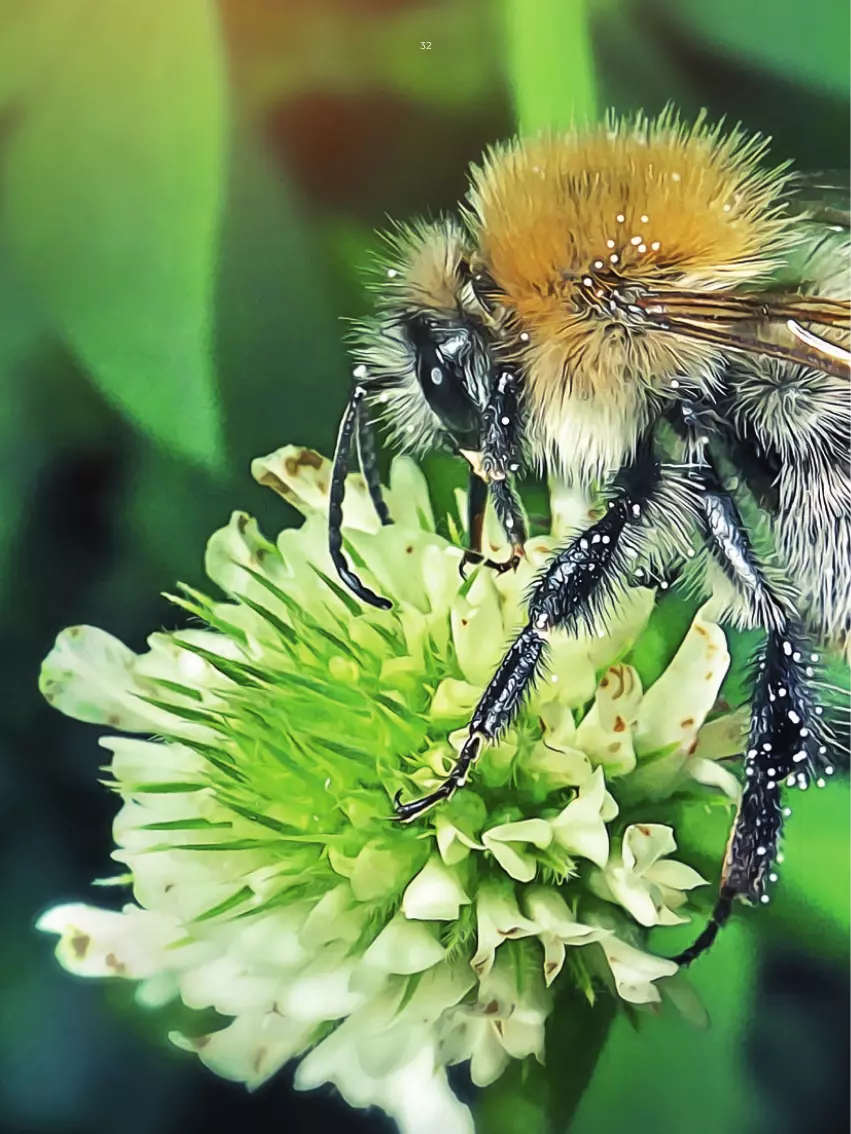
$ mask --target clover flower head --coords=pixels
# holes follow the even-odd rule
[[[469,787],[414,826],[391,823],[393,796],[430,790],[447,773],[470,713],[523,614],[522,595],[553,548],[588,519],[589,501],[556,487],[551,534],[532,539],[517,574],[495,575],[483,567],[461,580],[459,547],[437,534],[424,477],[410,459],[394,461],[388,494],[394,525],[380,527],[362,477],[349,477],[344,517],[348,551],[365,580],[395,601],[392,611],[365,609],[336,582],[326,548],[330,464],[314,452],[290,446],[254,463],[254,476],[301,509],[306,521],[270,542],[243,512],[209,540],[205,569],[227,598],[221,602],[186,586],[175,600],[204,625],[150,636],[148,652],[138,656],[103,631],[81,626],[64,631],[42,667],[41,690],[61,712],[122,732],[100,741],[110,754],[111,786],[120,797],[113,856],[126,872],[112,881],[133,891],[119,910],[74,903],[49,909],[39,927],[59,935],[58,958],[76,974],[134,980],[140,1003],[158,1006],[178,997],[191,1009],[213,1009],[225,1018],[218,1030],[170,1037],[220,1075],[256,1087],[290,1059],[300,1058],[295,1085],[305,1089],[331,1081],[354,1106],[380,1105],[407,1131],[471,1131],[473,1119],[448,1086],[446,1067],[467,1061],[475,1084],[493,1083],[512,1059],[544,1058],[545,1025],[562,984],[640,1005],[657,1004],[677,966],[643,949],[645,927],[682,922],[690,891],[704,880],[676,858],[672,828],[642,821],[641,808],[672,796],[722,800],[738,789],[718,759],[735,752],[742,721],[725,713],[707,723],[729,660],[720,628],[699,613],[669,669],[646,691],[628,659],[654,608],[651,590],[629,592],[604,636],[553,636],[547,674],[513,729],[484,754]],[[495,557],[507,551],[489,521],[485,536]]]

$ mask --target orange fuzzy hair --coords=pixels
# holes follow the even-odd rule
[[[604,278],[620,288],[662,293],[667,289],[719,292],[751,288],[766,280],[794,243],[792,221],[784,215],[781,194],[787,180],[782,170],[764,171],[758,164],[767,146],[763,139],[708,126],[702,118],[692,127],[683,126],[670,111],[656,119],[611,120],[589,131],[510,142],[490,150],[482,166],[473,170],[468,219],[484,268],[493,279],[509,312],[531,341],[523,350],[532,400],[560,401],[566,384],[584,395],[617,398],[624,382],[655,387],[685,369],[708,370],[719,352],[660,331],[624,326],[622,320],[591,313],[579,292],[581,279]]]

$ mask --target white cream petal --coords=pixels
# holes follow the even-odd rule
[[[367,1001],[366,993],[351,987],[351,980],[357,964],[356,958],[345,956],[345,951],[331,946],[325,949],[282,989],[277,1001],[278,1010],[284,1015],[300,1021],[317,1023],[345,1018]]]
[[[363,956],[363,963],[379,968],[388,973],[407,975],[422,972],[441,961],[445,955],[445,951],[429,928],[420,922],[411,921],[401,914],[394,917],[367,949]]]
[[[480,886],[476,903],[477,925],[477,950],[469,963],[481,979],[490,973],[494,964],[496,951],[502,942],[509,939],[513,940],[536,935],[540,927],[522,914],[511,888],[497,884],[485,883]]]
[[[538,689],[537,697],[543,704],[556,698],[560,704],[573,708],[583,707],[593,696],[597,685],[595,667],[589,655],[589,639],[577,638],[560,631],[555,631],[550,635],[546,676]]]
[[[466,859],[472,849],[485,850],[484,844],[470,837],[450,820],[444,812],[439,812],[435,820],[436,832],[436,840],[441,857],[447,866],[453,866]]]
[[[734,802],[738,803],[742,794],[741,783],[731,771],[713,759],[702,759],[695,756],[686,761],[685,771],[697,782],[706,786],[718,788]]]
[[[498,1037],[493,1024],[482,1020],[480,1028],[481,1035],[478,1042],[474,1045],[470,1062],[470,1076],[473,1083],[480,1088],[486,1087],[498,1079],[508,1065],[510,1058],[502,1042]]]
[[[586,785],[581,787],[577,796],[551,823],[555,840],[561,846],[570,852],[589,859],[602,867],[608,859],[609,839],[606,824],[602,818],[601,811],[606,799],[605,782],[602,768],[597,768]]]
[[[390,485],[385,497],[394,523],[412,529],[423,529],[432,532],[436,529],[427,480],[419,465],[405,454],[393,458],[390,469]]]
[[[327,518],[332,465],[331,461],[310,449],[289,444],[264,457],[256,458],[251,464],[251,474],[257,482],[271,489],[308,517],[316,513]],[[345,527],[371,532],[377,531],[380,522],[376,514],[363,477],[357,473],[347,477],[343,509],[343,523]]]
[[[695,743],[698,731],[715,702],[728,668],[730,659],[723,631],[717,623],[704,619],[701,607],[677,653],[665,671],[645,694],[640,706],[634,741],[638,755],[659,751],[674,744],[679,752],[687,753]]]
[[[603,878],[593,878],[593,883],[604,882],[603,886],[593,885],[595,891],[619,904],[641,925],[648,927],[660,924],[659,910],[646,882],[631,871],[622,867],[611,867],[606,870]]]
[[[643,693],[640,680],[636,671],[630,666],[621,664],[610,667],[603,676],[597,688],[594,703],[577,729],[577,746],[587,753],[594,763],[603,765],[609,778],[627,774],[636,767],[636,758],[632,737]]]
[[[660,824],[649,823],[647,824],[632,824],[627,827],[623,835],[622,852],[624,864],[628,870],[633,870],[639,874],[644,874],[660,857],[671,854],[677,848],[671,827]]]
[[[522,821],[501,824],[491,828],[482,834],[482,840],[485,846],[510,876],[520,882],[529,882],[534,878],[537,871],[537,861],[533,856],[520,850],[515,844],[530,843],[541,849],[546,848],[552,840],[552,830],[550,824],[541,819],[531,819]]]
[[[204,965],[197,966],[182,973],[179,979],[182,1000],[187,1006],[194,1009],[213,1008],[225,1016],[235,1016],[251,1012],[269,1012],[274,1005],[279,984],[279,978],[259,975],[251,971],[232,957],[221,956]]]
[[[419,920],[456,920],[461,906],[471,903],[454,870],[444,865],[439,856],[433,855],[410,883],[403,894],[402,911],[407,918]]]
[[[452,635],[459,666],[464,679],[480,689],[489,681],[505,650],[505,638],[498,594],[490,571],[478,571],[471,581],[470,588],[465,596],[457,595],[451,607]]]
[[[104,725],[130,732],[152,732],[152,714],[156,712],[132,695],[138,691],[154,696],[154,688],[139,688],[134,671],[138,656],[115,637],[95,627],[75,626],[62,631],[42,665],[39,681],[40,691],[47,701],[64,714],[78,720]],[[161,724],[164,717],[161,713],[157,719]]]
[[[678,967],[675,962],[649,954],[630,945],[611,935],[600,943],[615,980],[617,990],[622,999],[632,1003],[657,1003],[661,1000],[660,993],[652,982],[662,977],[675,975]]]
[[[707,884],[707,880],[702,877],[696,870],[684,863],[669,859],[655,863],[646,871],[645,876],[647,880],[661,886],[670,888],[674,890],[689,890],[701,885]]]
[[[72,903],[51,908],[40,917],[36,925],[39,930],[60,935],[56,950],[57,959],[69,971],[81,976],[102,977],[121,976],[130,979],[153,978],[167,963],[165,950],[183,936],[183,930],[175,920],[155,912],[128,905],[121,913],[78,903]]]
[[[252,1012],[238,1017],[224,1029],[204,1036],[190,1038],[178,1032],[172,1032],[169,1037],[176,1046],[196,1053],[205,1065],[222,1078],[244,1083],[251,1089],[255,1089],[272,1076],[285,1063],[308,1047],[316,1025],[284,1018],[276,1013]]]
[[[348,1046],[335,1041],[336,1033],[315,1047],[300,1064],[296,1072],[295,1085],[297,1089],[307,1090],[332,1081],[350,1105],[362,1107],[379,1106],[395,1119],[402,1134],[432,1134],[437,1129],[443,1134],[475,1134],[470,1111],[460,1103],[449,1088],[443,1069],[438,1067],[434,1049],[424,1044],[411,1062],[387,1076],[374,1078],[366,1074]]]

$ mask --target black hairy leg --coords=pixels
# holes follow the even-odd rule
[[[405,822],[416,818],[464,786],[485,744],[494,742],[509,727],[539,675],[545,659],[548,634],[557,628],[573,632],[581,625],[595,627],[618,587],[624,585],[629,575],[632,554],[636,554],[648,535],[647,515],[652,515],[663,479],[662,470],[648,439],[643,441],[632,463],[621,471],[615,483],[615,494],[605,515],[554,556],[537,581],[528,605],[529,621],[511,645],[474,711],[466,741],[449,775],[433,793],[405,803],[396,795],[396,818]]]
[[[510,557],[502,561],[489,558],[483,554],[484,522],[488,496],[488,485],[477,473],[471,470],[468,485],[468,538],[469,546],[465,549],[459,568],[462,578],[466,578],[466,571],[468,567],[482,564],[498,573],[516,569],[523,555],[522,542],[519,548],[515,546]],[[522,515],[518,505],[517,510],[522,530]]]
[[[386,598],[378,595],[363,584],[349,566],[342,550],[342,508],[349,465],[349,458],[353,438],[366,394],[365,387],[356,384],[341,422],[333,461],[331,483],[329,495],[329,550],[332,561],[341,579],[352,592],[363,601],[381,609],[390,609],[392,605]]]
[[[391,525],[392,520],[383,495],[376,457],[375,440],[367,406],[361,402],[357,415],[357,429],[356,440],[359,463],[376,513],[382,525]]]
[[[518,379],[512,371],[505,369],[496,379],[488,401],[482,412],[480,468],[471,473],[468,495],[468,509],[470,548],[466,551],[461,564],[462,576],[467,566],[483,562],[489,567],[501,572],[516,568],[522,558],[527,532],[520,502],[509,481],[521,468],[520,413]],[[499,522],[513,548],[510,556],[504,563],[485,558],[482,553],[483,523],[488,494],[491,499]]]
[[[811,681],[818,655],[807,651],[808,645],[795,626],[789,623],[780,630],[772,630],[759,657],[745,763],[746,781],[724,861],[719,897],[709,923],[695,942],[675,959],[678,964],[687,965],[708,949],[729,917],[735,897],[752,904],[769,902],[768,884],[778,880],[774,867],[780,858],[778,848],[784,818],[791,814],[791,809],[782,805],[781,794],[784,787],[806,789],[813,781],[822,788],[834,769],[830,763],[818,706],[814,704]]]
[[[768,630],[766,643],[757,660],[745,762],[746,781],[725,857],[719,897],[709,923],[695,942],[674,960],[687,966],[709,947],[730,915],[736,897],[752,904],[769,902],[768,884],[777,879],[774,870],[784,815],[792,813],[780,803],[783,787],[807,788],[812,781],[824,787],[823,774],[831,774],[821,708],[815,702],[813,682],[818,655],[814,654],[788,603],[776,593],[754,551],[735,504],[716,473],[707,439],[701,449],[703,534],[708,549],[732,585],[750,620]]]

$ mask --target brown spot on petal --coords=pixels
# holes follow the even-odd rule
[[[642,824],[636,824],[638,831],[644,835],[649,837],[651,834],[650,828],[646,825]]]
[[[704,637],[708,637],[709,635],[707,630],[702,626],[698,624],[693,627],[696,633]]]
[[[118,959],[114,953],[110,952],[105,956],[105,963],[107,967],[118,975],[123,975],[126,971],[126,965]]]
[[[468,620],[466,619],[461,619],[461,626],[465,628],[468,624]]]
[[[67,630],[68,637],[72,639],[76,639],[80,637],[81,631],[81,627],[77,626],[73,626]]]
[[[482,1011],[485,1016],[490,1016],[497,1015],[499,1011],[499,1003],[497,1000],[493,1000],[484,1006]]]
[[[80,931],[76,931],[70,939],[70,945],[73,953],[78,960],[82,960],[85,956],[91,943],[91,936]]]
[[[121,718],[116,714],[110,714],[107,718],[107,724],[111,727],[121,727]]]
[[[248,516],[244,513],[240,513],[237,518],[236,526],[239,533],[242,534],[246,531],[248,523]]]
[[[600,683],[600,688],[607,688],[609,684],[608,676],[604,676]]]
[[[709,681],[713,680],[714,676],[715,676],[713,672],[714,671],[708,671],[705,676],[705,680]]]
[[[497,931],[502,937],[509,938],[515,935],[522,933],[521,927],[511,927],[506,930],[499,930]]]
[[[684,719],[680,722],[683,729],[689,729],[695,726],[695,720],[692,716]]]
[[[613,726],[613,732],[622,732],[626,730],[627,726],[626,722],[619,714],[615,719]]]
[[[307,467],[316,469],[320,469],[323,464],[323,459],[320,454],[313,450],[305,449],[300,450],[295,456],[288,457],[285,461],[285,468],[288,473],[293,476],[298,475],[300,469]]]
[[[406,554],[413,554],[414,550],[413,546],[407,546],[406,549]]]
[[[698,746],[698,742],[696,738],[689,747],[686,754],[687,756],[691,756],[696,750]]]
[[[609,745],[607,750],[610,752],[615,753],[620,750],[621,746],[621,742],[617,741]]]

